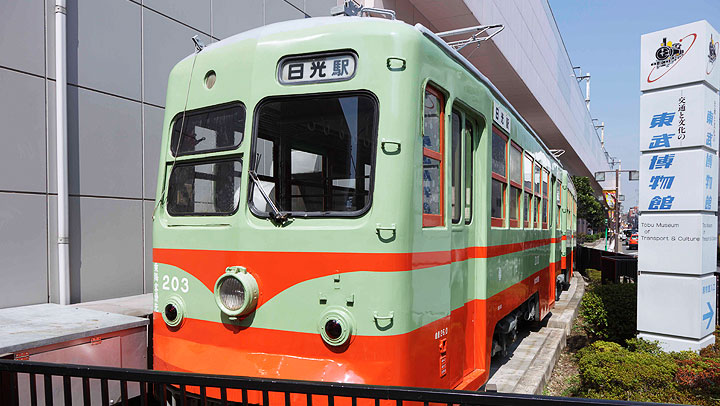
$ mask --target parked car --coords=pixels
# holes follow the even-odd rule
[[[633,233],[630,237],[628,241],[628,249],[633,249],[637,250],[638,248],[638,235],[637,233]]]

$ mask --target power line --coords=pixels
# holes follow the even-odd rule
[[[282,0],[286,3],[294,8],[298,11],[304,14],[305,18],[312,18],[312,16],[311,16],[304,11],[299,8],[288,0]]]

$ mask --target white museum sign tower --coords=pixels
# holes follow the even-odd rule
[[[641,42],[640,177],[637,324],[640,338],[659,341],[665,351],[697,350],[713,343],[716,315],[716,284],[718,185],[718,91],[720,84],[720,64],[717,60],[720,36],[705,20],[643,35]]]

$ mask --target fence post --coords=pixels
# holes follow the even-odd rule
[[[5,371],[0,373],[0,404],[13,406],[18,405],[17,390],[17,373],[13,372]]]

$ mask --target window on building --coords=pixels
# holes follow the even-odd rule
[[[511,141],[511,148],[509,148],[509,181],[510,185],[509,198],[509,223],[510,227],[520,227],[520,214],[522,194],[523,175],[522,168],[523,153],[521,148],[515,143]]]
[[[523,159],[523,181],[524,187],[523,210],[523,217],[524,227],[526,228],[530,227],[532,220],[532,214],[531,210],[533,197],[532,196],[532,188],[533,182],[532,178],[533,166],[533,159],[528,154],[524,154]]]
[[[232,149],[238,146],[243,138],[245,123],[245,107],[238,102],[233,104],[186,112],[175,117],[171,136],[171,153],[175,156],[179,156],[216,151]]]
[[[423,114],[423,177],[422,181],[423,197],[423,227],[444,226],[443,211],[443,154],[444,124],[444,96],[436,89],[428,85],[425,92]]]
[[[508,138],[497,128],[493,126],[492,137],[492,174],[491,197],[491,225],[495,227],[500,227],[504,226],[505,210],[505,195],[507,184],[507,148]]]
[[[473,181],[473,161],[474,139],[474,128],[473,124],[470,120],[466,120],[465,123],[465,197],[465,211],[464,215],[466,224],[470,224],[472,220]]]
[[[542,211],[541,216],[542,214],[542,228],[547,230],[548,226],[548,208],[549,210],[548,201],[549,173],[547,170],[543,170],[542,179]]]
[[[461,154],[462,132],[462,120],[459,111],[453,111],[451,118],[452,131],[451,138],[452,160],[451,188],[452,224],[459,224],[462,216],[463,199],[461,185],[461,169],[462,163]]]

